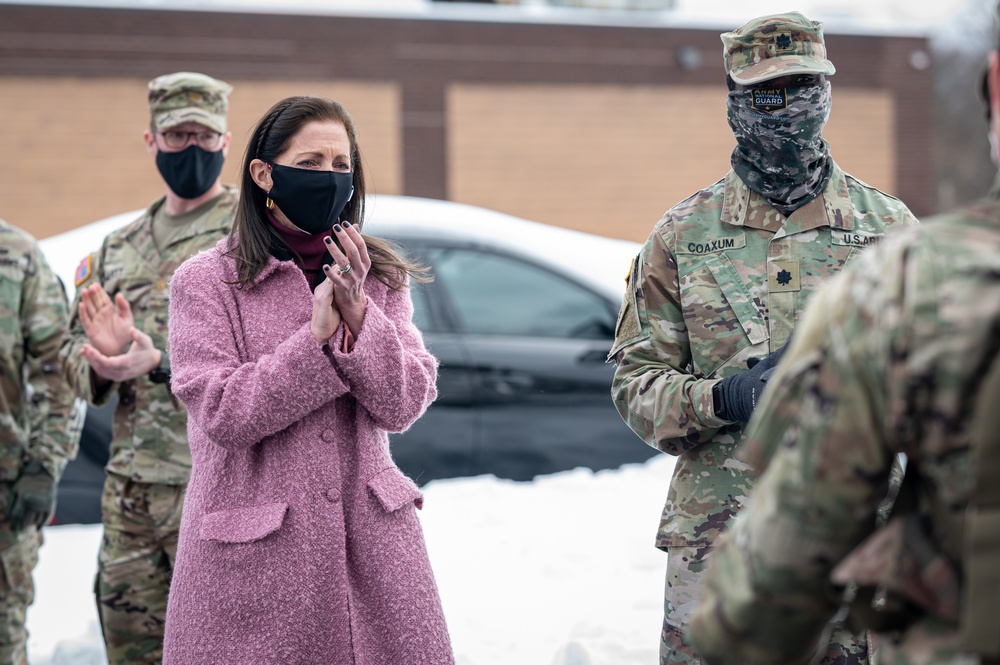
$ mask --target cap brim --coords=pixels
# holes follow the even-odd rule
[[[226,118],[197,107],[189,107],[177,109],[156,115],[153,120],[157,130],[164,130],[188,122],[194,122],[205,126],[220,133],[225,133],[227,129]]]
[[[742,85],[751,85],[779,77],[796,74],[808,74],[831,75],[836,72],[834,65],[828,60],[809,56],[789,55],[784,57],[769,58],[745,67],[735,68],[730,71],[730,75],[735,83]]]

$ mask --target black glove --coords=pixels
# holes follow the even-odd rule
[[[56,482],[44,467],[36,461],[31,461],[23,467],[21,474],[12,486],[10,503],[6,512],[6,518],[12,530],[18,531],[29,526],[41,527],[48,522],[54,511],[56,503]]]
[[[761,359],[752,358],[747,361],[748,369],[739,374],[727,377],[713,387],[713,399],[716,416],[724,420],[735,422],[748,422],[766,383],[772,374],[787,345]]]

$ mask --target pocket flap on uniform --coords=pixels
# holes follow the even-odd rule
[[[276,531],[283,523],[288,507],[286,503],[275,503],[263,505],[219,511],[207,514],[202,518],[201,536],[202,540],[214,540],[233,543],[244,543],[259,540]]]
[[[408,503],[413,502],[417,508],[422,508],[423,502],[422,494],[414,482],[395,467],[390,467],[380,472],[371,478],[367,484],[369,488],[387,512],[392,512],[404,506]]]
[[[743,330],[752,344],[756,345],[768,339],[769,335],[766,320],[758,308],[750,291],[730,259],[726,255],[714,256],[706,264],[719,287],[722,291],[726,301],[738,319]]]

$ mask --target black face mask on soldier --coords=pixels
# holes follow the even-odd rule
[[[156,156],[156,165],[163,179],[174,193],[184,199],[195,199],[209,190],[217,180],[221,172],[224,160],[223,150],[208,152],[194,144],[179,152],[166,152],[159,149]]]
[[[336,224],[341,214],[353,195],[353,172],[321,171],[268,164],[271,169],[272,187],[267,195],[296,227],[310,234],[316,234],[328,231]]]

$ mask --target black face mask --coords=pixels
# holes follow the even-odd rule
[[[267,194],[295,226],[311,235],[328,231],[336,224],[345,207],[353,195],[353,172],[319,171],[271,164],[272,188]]]
[[[196,145],[192,145],[180,152],[166,152],[159,149],[156,156],[156,163],[162,177],[173,192],[184,199],[195,199],[209,190],[217,180],[221,172],[224,160],[223,151],[207,152]]]

